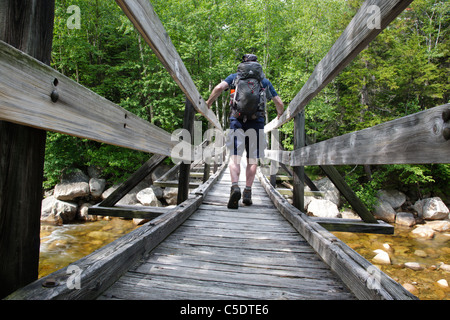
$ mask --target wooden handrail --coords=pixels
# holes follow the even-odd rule
[[[155,12],[149,0],[115,0],[148,44],[176,82],[191,102],[195,109],[200,113],[211,123],[220,130],[222,130],[220,123],[212,110],[207,107],[206,103],[198,91],[191,77],[160,20],[158,16]]]
[[[445,116],[450,113],[450,103],[397,119],[363,130],[347,134],[291,151],[266,150],[265,154],[267,158],[293,166],[326,165],[351,165],[410,164],[450,163],[450,140],[446,135],[450,128],[450,122]]]
[[[160,128],[144,120],[77,83],[48,66],[2,41],[0,41],[0,108],[0,119],[24,125],[62,133],[127,148],[171,157],[172,148],[182,142],[172,140],[172,135]],[[190,147],[189,143],[186,148]]]
[[[366,0],[343,33],[320,63],[316,67],[312,74],[295,98],[293,99],[284,113],[279,119],[276,118],[265,126],[265,132],[269,132],[283,125],[295,117],[313,98],[319,94],[326,85],[330,82],[384,29],[414,0]],[[372,5],[380,9],[380,28],[369,29],[368,22],[373,16]]]

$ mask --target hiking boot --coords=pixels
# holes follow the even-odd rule
[[[230,209],[238,209],[239,204],[238,206],[239,201],[241,198],[241,192],[239,187],[237,186],[233,186],[231,187],[230,198],[227,207]]]
[[[243,203],[246,205],[252,205],[251,194],[251,190],[245,189],[244,190],[242,196],[243,194]]]

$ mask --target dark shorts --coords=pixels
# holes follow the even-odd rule
[[[227,146],[230,151],[231,155],[237,155],[242,156],[245,149],[248,158],[255,159],[264,159],[264,151],[266,148],[266,140],[264,132],[265,122],[264,116],[254,120],[248,120],[243,122],[233,117],[230,117],[230,130],[227,141]]]

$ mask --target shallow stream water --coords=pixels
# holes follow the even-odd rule
[[[439,285],[438,281],[444,279],[450,284],[450,273],[439,268],[440,263],[450,264],[450,233],[447,232],[437,233],[433,239],[427,240],[411,236],[411,228],[400,227],[396,225],[394,235],[361,234],[353,233],[333,232],[333,234],[348,245],[371,263],[376,254],[374,250],[381,249],[388,253],[391,260],[391,265],[375,265],[393,279],[403,285],[408,283],[410,288],[414,289],[412,293],[422,300],[450,300],[450,290]],[[416,262],[424,269],[416,271],[404,266],[406,262]]]
[[[131,220],[125,220],[114,218],[111,220],[101,220],[93,222],[73,224],[66,224],[61,226],[45,225],[41,225],[41,239],[39,269],[39,278],[43,277],[68,265],[78,260],[135,229],[136,227]]]
[[[395,226],[395,235],[358,234],[335,232],[336,236],[369,261],[377,254],[372,251],[379,249],[388,251],[392,265],[376,265],[383,271],[400,284],[409,283],[417,290],[413,293],[422,300],[450,300],[450,290],[437,285],[437,281],[444,279],[450,284],[450,273],[439,269],[439,263],[450,264],[450,233],[437,233],[433,239],[427,240],[411,237],[410,229]],[[58,226],[42,225],[41,230],[41,245],[39,277],[43,277],[72,263],[137,228],[132,221],[115,218],[109,221],[103,220],[93,222]],[[416,262],[423,266],[423,270],[417,271],[404,267],[405,262]],[[385,243],[389,245],[389,251],[384,247]]]

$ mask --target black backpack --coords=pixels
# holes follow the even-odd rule
[[[249,119],[256,119],[260,113],[261,113],[265,110],[266,100],[266,94],[262,84],[262,81],[265,76],[263,72],[262,67],[258,62],[253,61],[249,61],[239,64],[236,78],[233,83],[232,87],[235,91],[231,98],[230,105],[231,103],[231,115],[238,119],[245,121]]]

